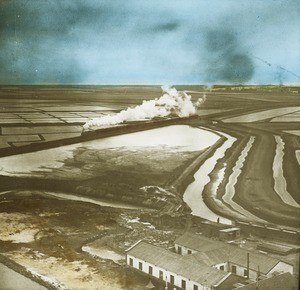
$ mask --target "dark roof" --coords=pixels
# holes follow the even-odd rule
[[[298,248],[295,248],[283,245],[271,243],[262,243],[257,246],[257,249],[260,250],[269,252],[276,253],[283,255],[285,255],[296,250]]]
[[[273,277],[258,281],[258,283],[253,283],[240,287],[235,288],[232,290],[255,290],[257,289],[262,290],[266,289],[279,290],[296,290],[297,288],[295,278],[289,273],[283,273]],[[258,289],[257,287],[258,284]]]
[[[210,239],[201,235],[200,235],[187,232],[175,240],[175,244],[176,244],[195,250],[195,251],[204,252],[211,250],[218,249],[226,246],[226,244],[222,242]]]
[[[139,259],[147,262],[161,268],[182,276],[188,279],[198,283],[202,285],[210,287],[212,285],[218,284],[224,280],[226,280],[231,274],[210,267],[200,261],[192,260],[185,258],[188,256],[182,256],[159,247],[151,245],[142,241],[137,244],[133,247],[128,250],[127,254]]]

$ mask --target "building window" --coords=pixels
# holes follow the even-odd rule
[[[142,262],[139,262],[139,270],[143,270],[143,267]]]
[[[244,269],[244,276],[248,277],[248,270],[246,269]]]
[[[236,266],[232,265],[231,272],[234,274],[236,274]]]
[[[159,278],[161,279],[165,278],[163,276],[163,271],[159,270]]]
[[[194,285],[193,288],[193,290],[198,290],[198,285]]]
[[[182,280],[181,287],[182,289],[186,289],[186,281],[184,280]]]
[[[174,284],[174,276],[172,275],[170,275],[170,283],[173,284]]]
[[[131,258],[129,258],[129,262],[130,266],[133,266],[133,259]]]
[[[192,254],[192,251],[190,250],[187,251],[188,254]]]
[[[178,254],[182,255],[180,254],[182,254],[182,249],[179,245],[178,248]]]
[[[219,269],[224,271],[224,265],[221,265],[220,267],[221,268]]]
[[[152,266],[149,266],[149,274],[152,275],[153,274],[153,270]]]

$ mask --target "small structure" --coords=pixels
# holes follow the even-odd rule
[[[154,246],[142,241],[141,241],[126,251],[126,261],[127,265],[146,274],[155,279],[159,279],[167,284],[181,289],[196,290],[224,289],[223,285],[230,285],[232,289],[233,284],[240,282],[240,278],[238,276],[215,269],[196,259],[189,259],[192,257],[182,256],[167,250],[160,247]]]
[[[231,227],[230,225],[222,224],[221,221],[223,220],[218,220],[221,222],[205,221],[201,220],[199,217],[193,216],[192,218],[193,222],[193,226],[194,228],[198,228],[198,230],[202,232],[205,236],[210,237],[218,237],[219,235],[219,230],[226,229]]]
[[[219,241],[213,240],[209,238],[195,234],[194,234],[187,232],[186,233],[179,237],[175,240],[175,249],[177,253],[183,255],[190,254],[198,252],[206,252],[212,250],[218,249],[224,247],[225,245],[224,243]]]
[[[292,247],[284,245],[271,243],[262,243],[264,244],[259,244],[257,247],[257,249],[262,251],[267,252],[273,253],[281,255],[287,255],[295,252],[299,252],[299,247]]]
[[[240,237],[240,228],[234,227],[236,228],[230,228],[219,230],[219,238],[222,240],[232,240],[236,239]]]

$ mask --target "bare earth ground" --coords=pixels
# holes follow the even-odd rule
[[[100,258],[96,260],[90,255],[82,251],[82,246],[93,245],[92,241],[97,241],[123,256],[124,250],[144,236],[149,242],[171,248],[173,241],[185,228],[155,228],[151,225],[137,220],[142,213],[155,212],[151,207],[155,195],[171,204],[180,202],[178,198],[155,189],[144,192],[138,188],[155,182],[157,186],[165,187],[173,182],[180,174],[201,152],[177,153],[178,162],[174,163],[172,154],[162,154],[158,151],[129,152],[123,149],[118,151],[106,151],[100,152],[79,150],[59,169],[53,169],[48,174],[40,173],[39,177],[0,177],[1,191],[14,191],[0,196],[0,222],[3,229],[0,234],[0,249],[3,254],[42,276],[52,277],[62,288],[77,289],[136,289],[147,284],[148,280],[132,273],[123,267],[123,263]],[[271,123],[268,119],[257,122],[232,124],[221,121],[235,116],[267,109],[300,105],[299,88],[262,88],[248,87],[241,91],[238,87],[216,87],[211,92],[199,86],[177,87],[189,91],[194,100],[206,93],[207,99],[200,111],[200,118],[189,123],[194,126],[202,126],[215,130],[219,130],[237,137],[238,141],[217,164],[211,175],[216,176],[223,163],[229,164],[224,179],[218,191],[218,197],[222,197],[226,183],[247,138],[253,135],[257,140],[249,154],[237,184],[235,200],[253,213],[266,219],[271,222],[299,228],[299,210],[284,205],[273,190],[273,178],[271,165],[275,146],[273,135],[280,135],[286,144],[283,162],[284,174],[291,194],[299,203],[299,165],[295,157],[295,151],[300,149],[299,137],[283,132],[299,128],[296,122],[283,122]],[[81,126],[89,119],[107,113],[103,106],[109,107],[109,112],[114,113],[121,109],[161,95],[160,87],[37,87],[25,87],[1,87],[0,92],[0,156],[4,156],[7,148],[13,149],[26,145],[81,136]],[[100,196],[109,200],[119,199],[122,192],[123,202],[140,205],[143,209],[137,210],[115,209],[85,203],[52,198],[44,194],[45,189],[89,196]],[[295,265],[299,256],[287,256]],[[145,205],[141,201],[147,196],[152,196]],[[144,155],[148,155],[147,162],[139,162]],[[143,198],[136,203],[135,195],[139,195]],[[206,189],[206,194],[210,195],[209,184]],[[208,204],[212,209],[217,211],[213,204]],[[94,160],[102,160],[101,165]],[[112,164],[118,164],[118,170]],[[104,162],[112,159],[112,163]]]
[[[146,223],[138,222],[140,211],[115,209],[77,202],[59,200],[46,197],[38,192],[18,191],[4,196],[0,204],[0,220],[2,228],[0,235],[0,247],[3,254],[24,266],[32,272],[36,272],[45,277],[49,277],[58,283],[62,289],[138,289],[139,284],[148,282],[124,269],[124,250],[144,236],[148,242],[169,246],[176,235],[174,231],[160,230]],[[95,259],[81,250],[82,246],[90,243],[95,240],[101,241],[101,244],[118,253],[123,259],[117,263],[104,259]]]

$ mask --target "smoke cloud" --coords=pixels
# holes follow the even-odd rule
[[[208,82],[215,82],[240,83],[244,83],[252,79],[254,72],[254,64],[251,57],[247,53],[239,40],[232,31],[227,31],[223,29],[217,29],[206,32],[205,44],[207,59],[207,69],[205,73]]]
[[[128,1],[116,0],[112,1],[96,0],[47,0],[0,0],[0,84],[7,84],[152,84],[170,83],[175,84],[217,84],[226,83],[275,84],[280,83],[289,84],[299,84],[300,66],[299,50],[300,0],[250,1],[218,0],[205,1],[193,0],[183,2],[179,0],[148,1],[132,0]]]
[[[196,114],[196,107],[199,107],[205,100],[205,95],[203,98],[199,98],[195,104],[191,101],[191,96],[183,92],[179,92],[174,88],[167,86],[161,86],[162,90],[164,94],[159,98],[153,100],[145,101],[140,105],[133,108],[128,108],[114,115],[107,115],[99,118],[95,118],[87,122],[83,127],[84,131],[100,128],[104,126],[120,124],[129,121],[137,121],[147,119],[152,119],[158,117],[176,116],[181,117],[188,117]]]

